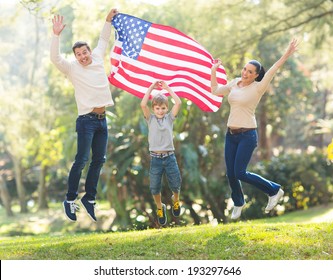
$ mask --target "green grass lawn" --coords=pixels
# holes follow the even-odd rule
[[[45,233],[34,235],[24,235],[0,237],[0,260],[61,260],[65,259],[74,260],[110,260],[147,260],[151,259],[162,260],[262,260],[333,260],[333,206],[329,205],[292,213],[273,218],[243,222],[236,222],[225,225],[221,224],[214,226],[209,224],[197,226],[177,227],[139,231],[98,233],[94,232],[84,233],[70,232],[70,228],[65,232]],[[10,228],[17,218],[13,218],[2,223],[0,228]]]

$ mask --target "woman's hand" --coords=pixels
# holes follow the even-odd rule
[[[211,69],[213,70],[217,70],[218,68],[222,63],[220,59],[219,58],[215,60],[214,59],[214,63]]]
[[[285,53],[286,56],[289,57],[293,54],[298,50],[299,43],[300,43],[297,39],[293,38],[291,42],[290,42],[288,47]]]

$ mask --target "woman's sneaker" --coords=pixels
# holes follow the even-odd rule
[[[282,197],[283,197],[284,193],[284,191],[280,188],[277,194],[273,196],[270,196],[268,200],[268,203],[265,209],[265,213],[269,213],[277,204]]]
[[[172,204],[173,202],[172,208],[171,208],[173,216],[175,217],[179,217],[181,212],[181,207],[179,201],[180,200],[176,201],[174,200],[174,196],[173,194],[171,198],[172,200]]]
[[[164,204],[162,204],[162,209],[157,209],[157,213],[158,223],[161,225],[165,225],[167,222],[166,207],[166,205]]]
[[[231,216],[231,219],[236,220],[234,219],[238,219],[241,215],[242,210],[245,205],[245,203],[241,206],[234,206]]]
[[[75,201],[69,201],[65,200],[64,202],[63,200],[63,206],[65,214],[67,219],[72,222],[76,222],[77,221],[76,212],[77,210],[78,212],[80,208],[79,205],[75,204]]]

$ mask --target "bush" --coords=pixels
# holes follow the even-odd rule
[[[327,163],[325,155],[319,152],[308,154],[286,154],[279,157],[275,157],[266,162],[261,162],[249,167],[250,171],[258,174],[270,180],[281,184],[285,193],[284,212],[289,212],[294,210],[303,209],[322,204],[326,204],[333,201],[333,165]],[[249,188],[246,192],[251,200],[249,201],[260,201],[259,206],[253,207],[251,212],[247,211],[249,216],[256,216],[255,213],[259,213],[257,207],[264,207],[267,202],[267,197],[253,188]]]

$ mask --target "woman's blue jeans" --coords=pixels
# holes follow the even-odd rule
[[[225,143],[225,159],[227,171],[227,176],[231,190],[231,197],[235,206],[242,206],[245,202],[241,181],[249,184],[259,189],[269,196],[273,196],[277,193],[281,186],[274,182],[268,180],[254,173],[251,173],[246,170],[252,156],[254,150],[257,146],[258,139],[257,132],[254,128],[253,130],[248,131],[236,134],[232,134],[228,131],[226,134]]]
[[[87,174],[85,184],[85,190],[86,194],[84,196],[89,200],[95,200],[98,181],[101,169],[106,160],[106,154],[108,134],[106,118],[99,119],[95,116],[87,114],[79,116],[76,121],[77,143],[77,153],[75,157],[75,160],[70,171],[68,181],[68,191],[66,197],[67,201],[75,200],[78,195],[79,184],[82,172],[90,156],[90,149],[92,153],[91,160]]]

